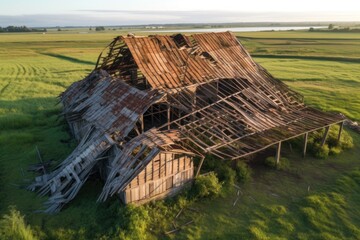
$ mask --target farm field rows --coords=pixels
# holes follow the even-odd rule
[[[64,120],[60,117],[61,106],[57,105],[57,96],[73,82],[82,79],[93,69],[99,54],[115,36],[126,32],[110,32],[86,34],[69,33],[29,34],[0,34],[0,216],[7,213],[9,206],[13,206],[25,215],[26,222],[39,231],[42,239],[80,239],[97,238],[113,233],[109,232],[110,226],[116,226],[118,219],[108,209],[121,208],[116,198],[105,204],[97,204],[96,200],[103,184],[99,181],[92,180],[87,183],[73,202],[59,214],[50,216],[36,212],[42,205],[44,199],[22,188],[35,176],[25,170],[29,164],[38,162],[35,147],[39,148],[44,159],[60,162],[69,154],[76,144],[69,134]],[[160,236],[165,238],[203,239],[218,238],[289,239],[324,239],[348,237],[355,239],[360,236],[360,187],[359,172],[353,170],[359,168],[360,136],[352,132],[355,148],[337,156],[326,160],[321,160],[310,157],[302,159],[299,152],[291,151],[286,147],[284,153],[291,163],[291,171],[276,171],[254,166],[254,178],[242,188],[243,195],[237,205],[233,208],[234,192],[229,190],[223,197],[198,201],[191,206],[201,210],[202,214],[189,214],[195,223],[176,235]],[[239,39],[260,64],[275,76],[303,95],[307,104],[328,111],[341,112],[353,120],[360,121],[360,34],[348,33],[311,33],[305,32],[282,32],[238,33]],[[160,237],[148,230],[149,238]],[[323,207],[318,215],[313,216],[313,211]],[[337,212],[342,212],[340,217],[333,216]],[[346,179],[351,172],[353,180]],[[323,206],[318,202],[325,202]]]

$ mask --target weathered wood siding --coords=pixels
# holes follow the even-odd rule
[[[79,120],[77,121],[69,121],[70,130],[73,135],[77,141],[80,141],[86,134],[91,126],[84,120]]]
[[[133,179],[130,183],[120,195],[121,198],[124,203],[139,202],[145,202],[151,199],[163,196],[163,197],[167,196],[193,178],[193,162],[192,157],[184,155],[169,153],[160,153],[155,157],[137,177]]]

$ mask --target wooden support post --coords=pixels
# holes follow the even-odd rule
[[[325,132],[321,143],[321,147],[324,146],[325,143],[328,135],[330,126],[328,126],[325,128]]]
[[[144,131],[144,118],[143,113],[140,118],[141,124],[141,133],[145,132]]]
[[[340,142],[341,134],[343,129],[344,123],[344,121],[340,123],[340,126],[337,140],[338,142],[339,144]]]
[[[192,103],[192,112],[194,112],[196,108],[196,91],[195,91],[193,96]],[[197,114],[192,114],[191,119],[193,121],[195,121],[195,115]]]
[[[304,136],[304,140],[303,153],[303,158],[305,158],[307,149],[308,136],[308,132],[306,132]]]
[[[202,166],[203,162],[205,158],[205,157],[204,155],[201,159],[199,164],[197,170],[195,177],[195,178],[198,177],[198,176],[200,172],[200,170]]]
[[[277,148],[276,157],[275,156],[276,160],[276,164],[278,165],[280,161],[281,149],[281,142],[282,144],[281,140],[278,144]]]
[[[154,109],[152,104],[151,107],[151,126],[154,126]]]
[[[131,80],[132,84],[137,85],[138,83],[137,69],[132,69],[130,70]]]
[[[170,124],[171,118],[170,120],[171,116],[171,110],[170,105],[168,105],[167,112],[167,118],[168,126],[168,130],[170,130]]]

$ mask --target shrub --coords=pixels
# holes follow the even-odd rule
[[[340,139],[340,147],[343,149],[349,149],[353,148],[354,144],[353,143],[353,139],[347,131],[343,131],[343,132]]]
[[[104,31],[105,29],[105,27],[101,26],[99,26],[95,28],[95,31]]]
[[[247,181],[251,178],[251,170],[247,164],[245,162],[241,161],[237,161],[236,164],[235,168],[237,179],[238,181],[243,183]]]
[[[130,204],[123,208],[120,209],[119,218],[120,223],[118,229],[117,228],[118,235],[120,239],[146,239],[146,233],[150,220],[149,213],[147,209],[143,206],[137,206]]]
[[[219,181],[215,173],[212,172],[206,175],[202,175],[196,178],[194,186],[194,191],[197,197],[214,197],[219,195],[221,191],[222,185]]]
[[[219,166],[223,163],[223,160],[219,159],[216,157],[212,155],[207,155],[204,160],[202,167],[203,170],[208,171],[213,171]]]
[[[179,207],[180,209],[183,208],[187,207],[190,203],[190,202],[185,196],[179,195],[181,196],[178,196],[176,200],[177,200],[176,203]]]
[[[230,165],[232,162],[228,160],[227,161],[216,157],[211,155],[207,155],[204,161],[204,163],[202,169],[206,170],[207,171],[215,171],[216,174],[219,180],[227,185],[230,185],[235,183],[237,176],[236,172],[232,169]]]
[[[25,221],[24,220],[24,216],[21,215],[20,212],[15,209],[16,208],[11,207],[10,209],[10,213],[9,214],[5,214],[0,221],[0,239],[17,240],[33,240],[38,239],[29,225],[26,225]]]
[[[329,153],[330,150],[328,145],[326,144],[325,143],[322,147],[319,143],[315,143],[312,148],[313,153],[316,158],[325,159],[328,157]]]
[[[281,157],[278,164],[277,165],[275,157],[267,157],[265,160],[264,164],[269,167],[274,168],[280,170],[284,170],[289,169],[290,165],[290,163],[288,159],[284,157]]]
[[[332,126],[329,131],[328,136],[326,142],[322,148],[320,145],[324,135],[324,130],[314,132],[309,134],[308,141],[308,150],[313,156],[318,158],[325,159],[330,155],[335,155],[340,154],[343,150],[353,148],[353,140],[350,134],[344,129],[343,130],[341,136],[340,141],[338,141],[339,126]],[[291,141],[293,144],[299,148],[303,147],[303,138],[297,138]]]
[[[340,154],[342,150],[341,147],[333,147],[329,149],[329,155],[336,155]]]
[[[227,184],[227,185],[231,185],[234,184],[237,176],[236,172],[225,162],[224,162],[214,170],[216,171],[219,180]]]

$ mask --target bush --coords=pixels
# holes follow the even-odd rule
[[[308,150],[313,156],[318,158],[325,159],[330,155],[335,155],[340,154],[343,150],[353,148],[353,140],[349,133],[344,129],[343,130],[341,136],[340,141],[338,141],[339,126],[332,126],[329,131],[328,136],[326,142],[322,148],[320,145],[324,135],[324,129],[320,131],[312,132],[314,133],[309,133],[308,142]],[[303,148],[303,139],[298,138],[291,141],[293,144],[299,148]]]
[[[137,206],[130,204],[125,207],[126,208],[121,208],[119,214],[119,226],[117,229],[119,239],[146,239],[146,233],[150,220],[149,213],[147,209],[143,206]]]
[[[325,143],[322,147],[319,143],[315,143],[312,148],[314,150],[312,150],[314,154],[314,155],[316,158],[325,159],[328,157],[329,153],[330,150],[328,145],[326,144]]]
[[[234,166],[234,161],[226,160],[219,159],[211,155],[207,155],[204,161],[203,168],[207,171],[215,171],[216,175],[217,175],[219,180],[229,186],[233,184],[237,181],[243,183],[250,179],[251,175],[251,170],[248,166],[244,161],[237,161],[235,165]]]
[[[329,155],[336,155],[340,154],[342,150],[341,147],[333,147],[329,149]]]
[[[222,162],[222,164],[215,169],[216,172],[219,180],[223,182],[228,185],[232,185],[235,183],[237,175],[236,173],[226,162]],[[223,161],[222,159],[221,161]]]
[[[223,163],[223,160],[222,160],[218,158],[213,155],[207,155],[204,160],[202,167],[203,170],[206,171],[214,171],[219,166]]]
[[[230,165],[232,161],[220,159],[214,156],[210,155],[209,155],[205,157],[204,163],[202,169],[206,171],[215,171],[216,174],[219,180],[227,185],[230,185],[235,183],[237,176],[236,172],[232,169]]]
[[[221,191],[222,185],[219,181],[215,173],[212,172],[206,175],[202,175],[196,178],[194,186],[194,191],[196,196],[199,197],[214,197],[219,195]]]
[[[247,181],[251,178],[251,170],[247,164],[245,162],[241,161],[237,161],[236,164],[235,168],[237,179],[239,182],[243,183]]]
[[[104,31],[105,29],[105,27],[101,26],[99,26],[95,28],[95,31]]]
[[[10,209],[10,213],[9,214],[5,214],[0,221],[0,239],[17,240],[33,240],[38,239],[29,225],[26,225],[25,221],[24,220],[24,216],[21,215],[20,212],[15,209],[16,208],[11,207]]]
[[[284,157],[281,157],[279,161],[279,164],[276,163],[276,161],[275,157],[267,157],[265,160],[264,164],[269,167],[274,168],[280,170],[284,170],[289,169],[290,165],[290,163],[288,159]]]
[[[353,140],[353,139],[347,131],[343,131],[343,132],[340,139],[340,144],[339,142],[341,149],[350,149],[354,147]]]

